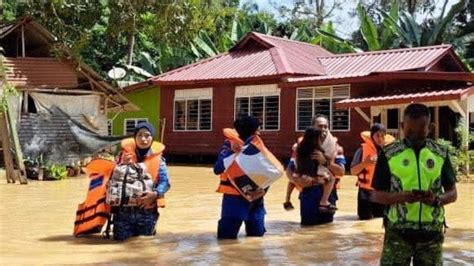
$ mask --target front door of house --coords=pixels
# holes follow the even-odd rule
[[[430,107],[431,119],[430,132],[428,137],[434,139],[443,138],[443,139],[456,142],[455,138],[453,134],[455,126],[455,114],[449,107],[441,106],[443,107],[434,106]],[[403,119],[403,112],[404,108],[402,107],[400,108],[386,108],[382,109],[379,115],[372,117],[374,123],[381,123],[386,126],[387,132],[397,138],[402,138],[403,134],[401,126],[401,123]],[[440,125],[444,125],[441,128]]]
[[[384,125],[387,129],[387,133],[390,134],[396,138],[400,138],[402,134],[400,125],[401,119],[401,112],[399,108],[391,108],[385,109],[386,108],[382,109],[379,115],[375,116],[372,117],[372,123],[380,123]]]

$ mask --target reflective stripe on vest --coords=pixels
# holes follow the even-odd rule
[[[447,151],[437,144],[430,140],[427,140],[425,147],[421,149],[418,160],[414,150],[408,147],[402,142],[398,142],[391,145],[385,150],[391,174],[391,179],[390,192],[396,192],[418,190],[427,191],[431,189],[436,196],[442,194],[441,173]],[[434,207],[418,202],[415,203],[408,203],[391,205],[387,215],[389,227],[403,229],[422,229],[430,231],[441,231],[444,223],[444,207]]]
[[[88,234],[96,233],[100,232],[104,224],[106,223],[111,211],[110,206],[105,202],[106,192],[106,185],[111,175],[115,165],[114,162],[103,159],[93,159],[86,167],[86,174],[91,179],[86,199],[83,203],[79,204],[76,214],[73,235],[78,236]]]
[[[240,194],[236,188],[231,184],[227,177],[222,174],[220,176],[220,182],[216,192],[221,193],[233,195],[240,195]],[[234,145],[238,145],[242,146],[244,143],[239,137],[239,136],[235,129],[229,128],[225,128],[224,130],[223,128],[223,133],[226,138],[231,144],[231,149]]]

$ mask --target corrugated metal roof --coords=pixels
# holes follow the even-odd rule
[[[438,58],[448,51],[452,47],[449,45],[441,45],[437,46],[433,46],[414,48],[397,49],[373,52],[369,52],[350,54],[342,54],[329,57],[319,58],[326,70],[326,75],[331,75],[355,73],[378,72],[391,71],[410,70],[423,69]]]
[[[30,87],[49,88],[74,88],[78,86],[78,78],[72,63],[58,60],[54,58],[30,58],[5,58],[4,64],[7,68],[6,75],[6,79],[13,85],[20,88]]]
[[[170,81],[185,81],[200,80],[219,79],[242,78],[265,76],[269,76],[278,74],[277,70],[272,60],[272,56],[270,50],[258,49],[251,50],[239,51],[228,53],[226,53],[207,59],[198,62],[163,74],[151,79],[154,81],[161,81],[165,82]]]
[[[48,42],[52,42],[57,41],[57,38],[50,32],[40,24],[34,21],[32,17],[30,16],[27,16],[20,18],[13,22],[6,24],[0,26],[0,38],[3,38],[12,32],[17,28],[21,26],[22,24],[25,25],[25,34],[27,34],[27,31],[31,31],[35,33],[40,33],[47,41]]]
[[[324,75],[325,71],[320,62],[315,58],[333,56],[333,54],[317,45],[313,45],[308,43],[291,40],[258,33],[254,33],[255,35],[279,49],[279,53],[288,60],[290,69],[287,73],[304,74],[316,74]]]
[[[394,95],[379,96],[358,98],[351,98],[340,101],[336,103],[336,108],[346,108],[363,107],[378,106],[398,104],[404,104],[414,102],[446,101],[447,100],[458,100],[462,99],[467,96],[474,94],[474,86],[471,87],[447,90],[427,91],[412,93],[402,93]]]
[[[202,60],[196,63],[176,69],[150,79],[157,83],[209,80],[236,79],[242,78],[275,76],[286,74],[311,75],[324,75],[324,70],[321,64],[315,58],[322,56],[331,56],[332,54],[318,46],[260,34],[252,32],[245,36],[236,46],[230,49],[228,53],[224,53],[208,59]]]
[[[6,24],[0,25],[0,37],[2,37],[3,38],[5,33],[7,33],[13,29],[17,26],[15,23],[8,23],[10,24]]]
[[[326,76],[299,77],[289,79],[289,82],[315,81],[320,80],[335,79],[366,76],[376,72],[387,72],[413,70],[424,70],[451,50],[451,45],[439,45],[432,46],[412,48],[396,49],[372,52],[355,53],[334,55],[330,57],[321,57],[317,59],[324,65]]]
[[[345,79],[354,79],[358,81],[365,81],[362,79],[370,76],[373,80],[377,79],[382,80],[405,79],[414,80],[442,80],[446,81],[451,80],[471,82],[474,83],[474,73],[466,72],[454,72],[432,71],[408,71],[398,71],[376,72],[356,73],[340,74],[325,76],[316,76],[304,77],[288,78],[287,81],[289,83],[296,83],[305,86],[315,81],[323,81]]]
[[[372,52],[354,53],[334,55],[319,46],[257,33],[251,32],[226,53],[171,71],[150,79],[156,83],[176,83],[194,81],[208,81],[228,79],[254,78],[284,75],[303,75],[307,76],[290,78],[287,82],[313,81],[367,76],[376,72],[387,72],[413,70],[425,70],[452,50],[450,45],[443,45],[413,48],[396,49]]]

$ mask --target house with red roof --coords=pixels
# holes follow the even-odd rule
[[[324,113],[329,119],[330,128],[350,157],[359,145],[361,131],[368,130],[372,123],[380,122],[386,125],[389,132],[397,137],[402,137],[400,127],[401,115],[405,107],[412,102],[421,102],[431,107],[434,126],[432,138],[443,138],[456,143],[455,128],[459,119],[464,119],[466,123],[473,125],[474,99],[474,74],[470,73],[450,45],[446,45],[344,54],[334,54],[316,45],[250,32],[243,39],[227,52],[156,76],[143,83],[132,85],[124,90],[128,92],[160,87],[160,115],[166,122],[163,132],[168,155],[215,155],[223,142],[222,128],[232,127],[233,120],[242,115],[257,116],[261,121],[261,134],[267,146],[280,158],[288,158],[292,145],[310,124],[312,116]]]

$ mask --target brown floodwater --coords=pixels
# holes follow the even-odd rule
[[[367,221],[357,221],[355,213],[357,192],[352,175],[345,177],[339,192],[338,210],[334,224],[311,227],[300,227],[297,194],[293,194],[293,202],[297,210],[285,211],[282,206],[286,188],[286,179],[282,178],[274,184],[265,199],[267,212],[266,221],[267,234],[262,238],[246,237],[242,227],[238,240],[216,241],[216,226],[220,211],[221,194],[214,193],[218,180],[209,167],[170,166],[169,173],[172,187],[167,196],[167,207],[161,210],[156,236],[134,238],[122,244],[97,236],[78,238],[71,236],[77,204],[84,200],[88,183],[87,178],[83,176],[61,181],[30,181],[28,185],[6,184],[4,172],[0,171],[0,265],[23,264],[153,264],[161,265],[178,264],[253,264],[257,265],[284,264],[377,265],[382,247],[383,231],[381,218]],[[474,184],[458,184],[459,197],[457,202],[447,207],[447,222],[449,226],[444,245],[444,259],[447,265],[474,263]]]

